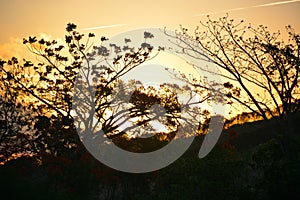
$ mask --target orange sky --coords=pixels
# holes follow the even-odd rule
[[[254,0],[250,1],[232,0],[156,0],[149,1],[141,0],[91,0],[81,1],[77,0],[67,1],[55,0],[49,1],[29,0],[25,1],[17,0],[1,0],[0,5],[0,23],[1,27],[0,36],[0,45],[9,42],[11,38],[22,38],[29,35],[34,35],[40,33],[45,33],[50,34],[55,37],[62,37],[64,33],[64,28],[68,22],[73,22],[77,24],[82,28],[106,25],[121,24],[127,24],[123,27],[102,29],[94,32],[98,32],[109,35],[139,27],[160,27],[177,28],[179,24],[188,25],[195,27],[200,20],[205,20],[205,16],[194,17],[205,13],[218,12],[220,11],[266,4],[281,1],[290,1],[288,0]],[[229,11],[231,17],[238,19],[243,19],[254,24],[264,24],[276,30],[284,28],[284,25],[290,24],[294,26],[296,30],[300,30],[299,12],[300,10],[300,2],[291,2],[291,3],[251,8],[234,11]],[[223,12],[218,14],[213,14],[212,17],[217,17],[223,15]]]
[[[206,21],[206,13],[212,13],[211,17],[217,19],[228,12],[230,17],[239,20],[243,20],[254,25],[263,24],[268,26],[271,30],[275,31],[280,30],[284,31],[284,26],[290,24],[296,29],[296,32],[300,32],[300,22],[299,18],[300,8],[300,0],[254,0],[250,1],[232,0],[156,0],[149,1],[141,0],[87,0],[83,1],[75,0],[54,0],[50,1],[30,0],[25,1],[19,0],[0,0],[0,23],[1,27],[0,36],[0,57],[7,58],[13,56],[22,57],[27,52],[22,43],[22,38],[32,35],[42,35],[44,37],[51,37],[55,39],[64,37],[66,24],[72,22],[78,25],[81,32],[94,32],[99,36],[103,35],[110,36],[126,31],[143,27],[166,27],[172,30],[176,29],[181,24],[189,28],[195,28],[200,21]],[[85,30],[85,28],[116,25],[118,26],[92,30]]]

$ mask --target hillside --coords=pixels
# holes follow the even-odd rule
[[[297,145],[293,146],[294,154],[293,158],[286,157],[280,150],[272,132],[276,130],[274,119],[267,122],[263,121],[250,122],[240,125],[234,125],[223,131],[218,143],[209,155],[202,159],[197,157],[204,136],[198,136],[185,154],[176,161],[167,167],[151,173],[141,174],[130,174],[116,171],[96,161],[88,152],[84,151],[77,157],[68,157],[64,156],[50,157],[42,162],[32,157],[25,157],[10,161],[0,168],[0,186],[2,190],[2,197],[13,197],[9,199],[40,199],[43,195],[47,199],[101,199],[147,200],[154,199],[162,200],[169,199],[207,199],[211,200],[228,199],[293,199],[300,194],[298,187],[300,183],[300,136],[294,136]],[[300,118],[298,113],[293,122],[296,134],[300,132],[297,123]],[[156,144],[152,137],[151,143]]]

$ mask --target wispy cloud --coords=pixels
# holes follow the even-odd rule
[[[112,24],[114,25],[109,25],[99,26],[93,27],[85,28],[82,30],[92,30],[101,29],[112,28],[125,26],[128,24]]]
[[[283,1],[270,3],[257,5],[253,6],[245,7],[236,8],[225,10],[215,12],[211,12],[205,13],[194,15],[194,17],[203,16],[209,15],[222,13],[234,11],[243,10],[251,8],[266,7],[279,5],[293,3],[300,2],[300,0],[291,0],[287,1]]]

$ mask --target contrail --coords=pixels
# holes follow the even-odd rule
[[[102,29],[109,28],[120,27],[128,25],[126,24],[115,24],[113,25],[109,25],[101,26],[93,27],[85,28],[82,30],[91,30]]]
[[[300,2],[300,0],[290,0],[288,1],[283,1],[271,3],[257,5],[253,6],[245,7],[236,8],[225,10],[214,12],[205,13],[201,14],[194,15],[194,17],[209,15],[221,13],[233,11],[243,10],[251,8],[265,7],[279,5],[293,3]]]

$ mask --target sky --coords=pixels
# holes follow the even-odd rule
[[[250,1],[232,0],[154,0],[150,1],[142,0],[87,0],[83,1],[75,0],[53,0],[49,1],[31,0],[24,1],[20,0],[0,0],[0,58],[8,59],[12,56],[21,57],[27,53],[26,49],[22,44],[22,38],[35,35],[55,39],[60,38],[64,38],[66,24],[72,22],[78,25],[80,31],[84,33],[93,32],[98,36],[113,36],[123,32],[139,28],[157,27],[161,28],[165,27],[172,30],[178,29],[180,24],[190,29],[196,28],[200,21],[207,21],[206,15],[209,14],[213,20],[224,16],[227,12],[230,18],[238,20],[243,20],[255,26],[262,24],[268,26],[272,31],[283,30],[286,25],[291,25],[295,28],[296,32],[300,32],[300,0],[254,0]]]
[[[85,33],[93,32],[98,36],[105,36],[110,37],[121,33],[139,28],[157,27],[162,28],[166,27],[171,30],[179,29],[180,24],[191,30],[195,29],[200,21],[206,22],[207,18],[206,15],[210,14],[211,18],[216,20],[228,13],[230,18],[238,20],[242,20],[255,26],[261,24],[266,25],[273,31],[281,30],[283,33],[285,25],[291,25],[296,29],[296,33],[300,31],[300,0],[254,0],[250,1],[232,0],[153,0],[149,1],[143,0],[87,0],[83,1],[75,0],[47,0],[43,1],[35,0],[0,0],[0,58],[8,59],[13,56],[20,57],[24,57],[28,56],[28,52],[22,43],[22,38],[36,35],[44,38],[59,39],[63,40],[67,23],[72,22],[78,25],[80,32]]]
[[[68,1],[55,0],[49,1],[29,0],[25,1],[17,0],[1,0],[0,5],[0,23],[1,27],[0,36],[0,44],[2,45],[11,41],[11,38],[22,38],[31,35],[42,33],[50,34],[54,37],[63,37],[65,27],[68,22],[75,22],[81,29],[103,26],[107,28],[97,29],[93,31],[110,36],[124,31],[140,27],[166,27],[171,29],[178,28],[179,24],[186,26],[194,27],[198,24],[200,20],[205,20],[208,13],[213,17],[223,16],[227,11],[231,17],[239,20],[243,19],[247,22],[254,24],[264,24],[275,30],[279,29],[283,29],[285,25],[290,24],[296,28],[296,30],[300,30],[299,12],[300,10],[300,1],[282,0],[254,0],[250,1],[232,0],[156,0],[149,1],[141,0],[90,0],[82,1],[76,0]]]
[[[178,29],[180,24],[193,29],[198,25],[200,21],[205,21],[207,13],[214,19],[224,16],[227,11],[232,19],[243,20],[254,25],[263,24],[268,26],[273,31],[284,30],[284,26],[289,24],[293,26],[296,30],[300,30],[300,23],[299,18],[300,4],[300,0],[254,0],[250,1],[232,0],[156,0],[149,1],[141,0],[88,0],[84,1],[74,0],[67,0],[63,1],[59,0],[46,1],[30,0],[25,1],[17,0],[0,0],[0,56],[7,59],[13,55],[18,56],[22,56],[24,49],[21,44],[22,38],[35,35],[46,35],[54,39],[60,38],[64,38],[66,24],[72,22],[78,25],[82,33],[94,32],[98,35],[112,36],[125,31],[143,27],[157,27],[161,28],[166,27],[172,30]]]

